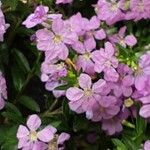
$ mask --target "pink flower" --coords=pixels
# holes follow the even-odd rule
[[[78,13],[72,16],[68,19],[64,21],[65,27],[65,28],[71,32],[75,32],[78,36],[79,35],[83,32],[81,31],[84,30],[83,22],[84,18],[82,17],[80,13]]]
[[[65,95],[65,91],[63,90],[56,90],[54,89],[60,86],[65,84],[59,79],[62,77],[66,77],[67,75],[66,65],[62,62],[61,63],[53,64],[54,63],[47,61],[49,60],[45,60],[42,64],[41,69],[42,74],[41,75],[41,80],[44,82],[46,82],[45,87],[48,91],[52,91],[55,97],[57,97],[57,98],[63,95]]]
[[[113,88],[114,95],[117,97],[125,96],[126,97],[130,97],[133,91],[132,87],[134,83],[134,80],[133,73],[132,69],[127,66],[128,65],[123,64],[119,64],[117,70],[117,71],[119,74],[119,79],[118,81],[114,83],[112,88]]]
[[[5,105],[5,101],[7,98],[7,94],[6,83],[5,79],[0,71],[0,109],[2,109]]]
[[[114,55],[115,51],[114,47],[113,46],[110,42],[106,42],[105,45],[105,49],[101,48],[102,49],[93,52],[92,54],[92,58],[95,63],[95,67],[94,68],[96,72],[101,73],[102,71],[104,72],[104,76],[105,80],[110,81],[115,81],[115,82],[117,81],[119,76],[115,69],[118,65],[118,61]]]
[[[126,48],[126,44],[128,46],[132,46],[130,47],[134,46],[137,42],[137,40],[134,35],[129,35],[125,36],[126,29],[127,29],[125,25],[124,27],[120,28],[119,32],[117,32],[119,33],[112,36],[109,38],[111,42],[117,43]]]
[[[150,1],[148,0],[130,0],[130,11],[128,11],[125,17],[128,21],[129,20],[134,19],[135,21],[143,19],[147,19],[150,18]]]
[[[111,25],[119,21],[124,19],[124,14],[121,9],[121,1],[117,2],[116,0],[106,1],[108,0],[99,0],[97,6],[96,4],[96,8],[95,9],[99,19],[105,21],[107,21],[105,22],[109,25]]]
[[[81,88],[76,87],[72,87],[67,90],[66,93],[66,97],[70,100],[69,105],[72,110],[78,113],[88,112],[86,111],[91,110],[92,106],[95,102],[101,98],[100,93],[101,91],[102,93],[103,88],[106,83],[103,79],[99,79],[97,82],[92,85],[91,77],[89,75],[85,74],[81,74],[79,78],[79,85]]]
[[[78,69],[81,69],[82,67],[83,72],[85,72],[92,75],[95,73],[94,68],[94,62],[92,60],[92,52],[95,48],[96,47],[95,43],[92,42],[93,40],[92,41],[88,40],[87,39],[84,43],[84,47],[82,48],[76,48],[75,51],[77,51],[80,55],[78,56],[76,64]]]
[[[142,89],[144,89],[147,83],[147,81],[150,77],[150,51],[148,51],[148,52],[140,57],[139,64],[135,72],[135,86],[137,90],[142,91]]]
[[[61,4],[59,3],[67,4],[65,3],[70,3],[74,0],[56,0],[56,4]]]
[[[41,121],[39,117],[35,114],[30,116],[27,121],[27,127],[23,125],[20,125],[17,132],[17,137],[19,141],[18,146],[19,149],[23,149],[34,150],[46,150],[47,145],[46,143],[51,141],[54,137],[54,133],[55,134],[57,130],[53,127],[50,125],[49,125],[43,129],[39,131],[37,131],[41,124]]]
[[[0,7],[0,41],[3,41],[4,39],[4,34],[5,34],[7,29],[9,26],[9,24],[6,24],[4,15]]]
[[[42,64],[41,68],[42,76],[41,74],[41,79],[44,83],[45,82],[49,80],[56,80],[60,78],[61,77],[65,77],[67,75],[67,71],[66,66],[63,62],[54,64],[50,63],[52,62],[44,61]]]
[[[144,144],[144,150],[149,150],[150,148],[150,140],[147,140]]]
[[[26,26],[27,28],[31,28],[35,26],[44,22],[47,18],[47,14],[49,10],[50,9],[46,6],[43,6],[42,5],[38,6],[35,10],[34,13],[30,14],[27,18],[22,24]]]
[[[37,42],[37,47],[39,50],[46,51],[46,55],[52,56],[48,58],[52,59],[50,60],[57,58],[64,60],[68,57],[68,49],[67,45],[71,45],[72,44],[79,39],[78,38],[76,34],[77,33],[71,32],[65,28],[64,21],[60,19],[55,19],[52,24],[52,31],[46,30],[48,29],[43,29],[39,30],[36,32]]]
[[[113,117],[118,114],[119,110],[120,112],[120,107],[116,105],[117,103],[117,99],[113,96],[103,96],[100,100],[95,103],[92,108],[92,116],[91,120],[94,121],[101,121],[103,119],[109,119]]]
[[[122,120],[121,120],[117,117],[114,117],[114,118],[106,120],[103,120],[102,123],[102,130],[107,131],[105,132],[109,135],[113,135],[113,134],[121,132],[123,129],[121,121],[122,122]]]

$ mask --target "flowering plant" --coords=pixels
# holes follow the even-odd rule
[[[0,112],[0,148],[3,150],[15,149],[30,150],[68,150],[87,149],[104,150],[108,149],[115,150],[150,150],[150,136],[149,132],[150,108],[150,32],[150,0],[92,0],[94,1],[83,0],[2,0],[0,8]]]

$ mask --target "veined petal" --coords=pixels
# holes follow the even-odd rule
[[[90,89],[92,84],[91,77],[89,75],[85,74],[82,73],[79,78],[79,84],[81,88],[86,89]]]
[[[71,87],[73,88],[69,88],[66,92],[66,97],[71,101],[75,101],[81,99],[84,95],[84,91],[76,87]]]
[[[22,125],[20,125],[17,132],[17,138],[20,138],[18,139],[23,138],[29,135],[29,130],[27,129],[28,128]]]
[[[40,127],[41,123],[41,120],[38,115],[34,114],[35,115],[32,115],[28,118],[27,123],[27,125],[31,131],[35,131],[36,130]]]

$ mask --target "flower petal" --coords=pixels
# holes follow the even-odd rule
[[[17,138],[20,139],[18,138],[23,138],[29,135],[29,130],[27,129],[28,128],[22,125],[19,125],[19,127],[17,133]]]
[[[92,84],[91,77],[89,75],[85,74],[82,73],[79,78],[79,84],[81,88],[86,89],[90,89]]]
[[[150,104],[142,106],[139,113],[142,117],[147,118],[149,118],[150,116]]]
[[[132,47],[133,46],[137,43],[137,39],[132,35],[129,35],[125,37],[125,41],[127,45]]]
[[[53,127],[49,125],[50,126],[45,127],[43,130],[39,131],[37,135],[39,137],[37,138],[44,142],[48,142],[52,140],[54,138],[54,134],[57,132],[56,128]]]
[[[99,93],[103,91],[104,86],[106,85],[106,81],[102,79],[99,79],[95,84],[94,82],[92,89],[95,93]]]
[[[66,96],[70,101],[74,101],[78,100],[82,98],[84,94],[83,90],[80,89],[76,87],[72,88],[69,88],[66,92]]]
[[[69,134],[63,132],[63,133],[60,134],[58,138],[57,143],[59,145],[63,145],[65,141],[69,140],[70,136]]]
[[[27,126],[28,126],[30,130],[34,131],[38,129],[39,128],[41,124],[41,120],[38,115],[34,114],[35,115],[31,115],[28,119],[27,122]]]

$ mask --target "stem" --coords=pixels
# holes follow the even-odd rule
[[[54,109],[57,105],[58,103],[58,99],[56,99],[49,108],[48,110],[43,113],[43,117],[44,116],[50,113],[51,113],[52,109],[53,111]],[[57,110],[58,110],[58,109],[57,108]]]
[[[62,114],[63,113],[61,109],[59,108],[54,111],[50,112],[46,111],[46,112],[42,114],[42,117],[49,117],[55,115]]]
[[[26,87],[31,79],[34,75],[36,68],[39,62],[41,57],[41,53],[40,52],[35,63],[33,67],[29,73],[28,72],[27,78],[20,91],[17,95],[13,103],[16,104],[21,96],[22,96],[23,93],[26,88]]]

